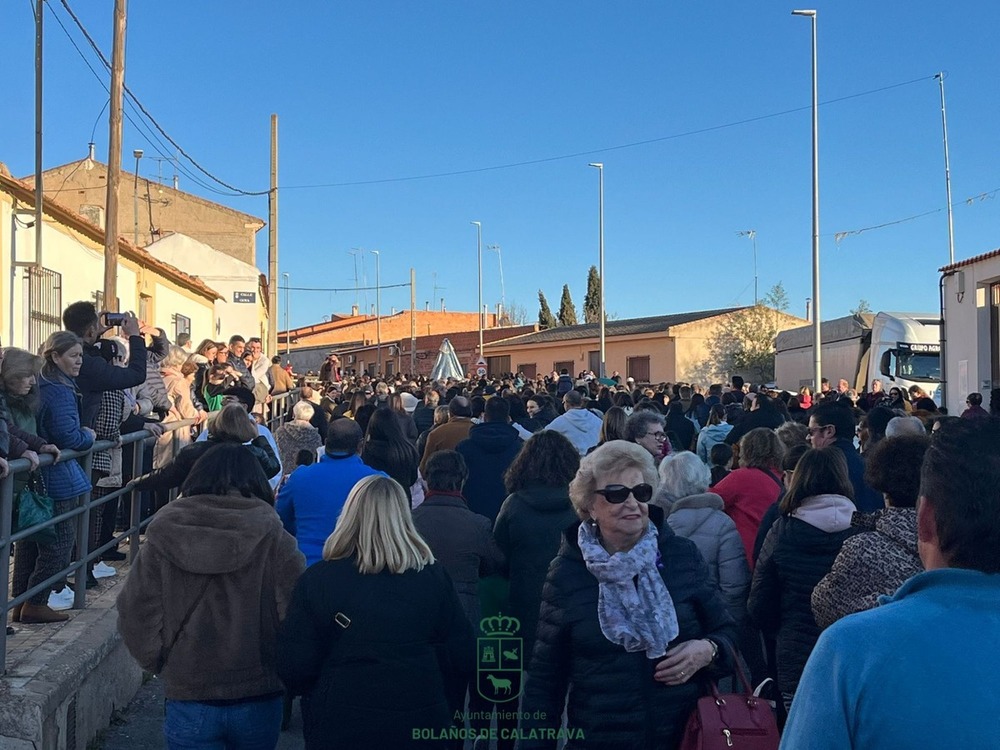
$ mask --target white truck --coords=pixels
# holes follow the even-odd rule
[[[938,402],[940,394],[940,316],[935,313],[914,313],[880,312],[876,314],[858,314],[822,322],[821,327],[822,374],[835,389],[839,379],[844,378],[860,393],[869,389],[872,380],[881,379],[886,391],[894,386],[906,389],[917,384]],[[781,332],[776,337],[775,375],[777,387],[793,392],[805,385],[812,385],[814,377],[813,344],[814,328],[810,325]]]

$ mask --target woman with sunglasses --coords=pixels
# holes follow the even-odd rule
[[[662,509],[649,505],[658,478],[652,457],[646,449],[626,441],[610,441],[583,459],[569,494],[580,521],[565,531],[560,550],[550,567],[542,597],[536,640],[521,708],[523,738],[532,730],[558,730],[568,694],[568,726],[571,737],[568,748],[580,746],[572,737],[591,747],[677,747],[688,717],[702,693],[698,677],[705,672],[724,675],[731,667],[730,646],[736,636],[735,624],[710,580],[705,562],[692,542],[675,535],[665,522]],[[523,748],[549,745],[522,739]]]

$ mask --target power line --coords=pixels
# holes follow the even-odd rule
[[[240,195],[251,196],[259,196],[268,195],[270,191],[246,191],[234,186],[211,173],[186,152],[175,140],[171,138],[158,122],[142,104],[126,84],[124,90],[138,108],[166,140],[197,169],[215,182]],[[69,14],[94,51],[96,52],[107,69],[111,69],[110,63],[69,5],[67,0],[60,0],[63,6]]]
[[[409,288],[409,283],[397,284],[365,287],[333,288],[294,287],[280,287],[283,289],[288,289],[292,291],[323,292],[347,292],[375,290],[380,289],[404,288]]]

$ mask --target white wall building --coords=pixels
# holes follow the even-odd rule
[[[942,340],[943,384],[945,405],[951,415],[959,415],[966,407],[965,401],[969,393],[978,392],[982,394],[984,409],[989,407],[991,389],[1000,387],[1000,248],[991,252],[949,265],[941,269],[942,274],[944,325]]]
[[[61,311],[72,302],[82,300],[93,301],[100,310],[103,306],[104,250],[104,232],[84,217],[49,199],[43,202],[42,268],[35,267],[34,195],[30,187],[11,177],[5,166],[0,162],[0,338],[5,346],[16,346],[36,351],[50,333],[62,328]],[[143,320],[164,329],[172,341],[180,330],[188,330],[194,338],[213,336],[215,291],[203,282],[156,258],[120,238],[117,291],[120,311],[132,310]]]
[[[206,244],[181,233],[174,233],[145,247],[152,256],[197,277],[220,294],[215,303],[213,333],[206,333],[205,337],[227,340],[232,334],[239,334],[246,338],[257,336],[267,342],[266,284],[262,275],[256,267],[215,249]],[[194,346],[203,337],[199,334],[195,337]]]

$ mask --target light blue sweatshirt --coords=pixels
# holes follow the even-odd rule
[[[810,657],[797,690],[781,744],[782,750],[915,750],[919,748],[1000,748],[1000,575],[962,569],[940,569],[917,574],[877,608],[847,616],[824,631]]]

